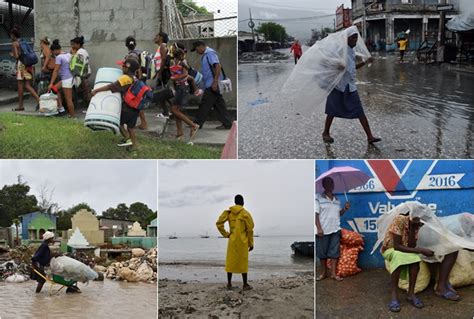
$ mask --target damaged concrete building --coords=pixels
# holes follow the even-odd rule
[[[427,38],[432,38],[436,39],[438,33],[440,14],[438,10],[439,0],[352,0],[352,16],[353,24],[358,26],[363,36],[375,50],[392,51],[397,49],[396,39],[399,33],[409,30],[410,50],[416,50]],[[446,13],[446,19],[450,19],[458,13],[459,7],[459,0],[446,0],[447,5],[452,5],[453,9]]]

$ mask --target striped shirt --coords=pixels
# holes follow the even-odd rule
[[[324,235],[335,233],[341,229],[340,224],[340,219],[341,203],[334,195],[333,200],[328,199],[325,194],[317,194],[315,202],[315,212],[319,217],[320,222]]]

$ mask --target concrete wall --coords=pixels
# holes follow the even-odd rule
[[[38,212],[27,214],[21,216],[21,220],[22,230],[21,237],[23,240],[32,239],[36,239],[41,240],[39,232],[42,229],[46,231],[50,230],[54,232],[56,228],[56,216],[42,213]],[[34,232],[30,233],[30,229],[34,224]],[[32,238],[30,236],[30,234],[36,237]]]
[[[115,61],[123,59],[128,51],[125,45],[125,38],[131,34],[137,39],[138,49],[154,51],[155,47],[153,40],[160,27],[160,14],[159,1],[151,0],[35,0],[35,15],[36,29],[35,36],[37,40],[46,36],[52,39],[59,39],[64,50],[70,50],[70,39],[81,35],[85,37],[85,47],[91,57],[91,65],[94,76],[98,67],[116,67]]]
[[[99,229],[99,223],[97,218],[90,212],[84,209],[80,209],[71,219],[72,227],[68,232],[68,239],[77,227],[91,245],[99,245],[104,243],[104,231]]]

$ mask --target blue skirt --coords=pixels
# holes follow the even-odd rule
[[[334,89],[333,90],[328,97],[326,103],[326,108],[325,113],[330,116],[349,119],[359,118],[364,115],[364,111],[362,107],[361,101],[357,91],[349,92],[349,86],[347,86],[344,92]]]

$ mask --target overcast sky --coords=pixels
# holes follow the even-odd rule
[[[136,160],[138,161],[117,160],[1,160],[0,165],[0,187],[16,183],[19,174],[22,178],[31,188],[30,192],[38,197],[43,185],[47,185],[49,189],[54,189],[52,200],[58,203],[62,209],[67,209],[76,204],[83,202],[87,203],[100,214],[109,207],[116,207],[120,202],[129,205],[135,202],[142,202],[146,204],[153,210],[157,210],[157,161]]]
[[[228,17],[237,16],[238,7],[237,4],[237,0],[195,0],[198,5],[206,8],[210,12],[214,12],[214,18],[224,18]],[[232,19],[225,20],[219,21],[215,21],[214,25],[215,27],[215,32],[216,36],[236,35],[235,31],[237,30],[237,19],[236,18]]]
[[[241,160],[237,161],[219,160],[217,161],[159,161],[159,192],[158,201],[160,216],[159,236],[167,236],[175,233],[179,236],[197,236],[206,232],[213,236],[219,235],[215,223],[222,211],[233,205],[234,195],[241,193],[245,199],[245,206],[252,215],[255,223],[255,231],[261,235],[311,235],[313,231],[314,164],[310,161],[259,161]]]
[[[329,17],[324,17],[316,19],[299,21],[298,20],[290,21],[274,21],[286,27],[288,34],[303,40],[309,39],[311,35],[311,29],[319,29],[322,27],[332,27],[334,23],[336,8],[344,3],[344,7],[350,8],[351,4],[351,0],[294,0],[290,1],[286,0],[239,0],[239,30],[250,31],[248,25],[248,21],[243,21],[249,18],[249,7],[252,11],[252,17],[256,19],[275,19],[302,18],[318,16],[323,16],[332,15]],[[261,22],[256,22],[257,26]]]

